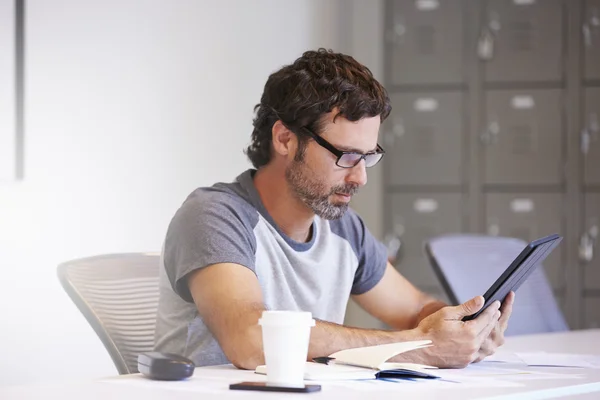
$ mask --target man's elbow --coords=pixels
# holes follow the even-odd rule
[[[264,364],[264,359],[262,345],[261,341],[245,339],[247,340],[235,341],[229,345],[224,346],[223,349],[225,355],[234,366],[240,369],[253,370],[258,366]]]
[[[239,369],[249,370],[253,370],[260,365],[264,364],[259,357],[255,356],[241,356],[230,359],[233,365]]]

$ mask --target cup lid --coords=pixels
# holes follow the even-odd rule
[[[294,311],[270,311],[263,311],[262,316],[259,320],[259,325],[263,326],[266,325],[273,326],[290,325],[315,326],[315,321],[312,317],[312,312]]]

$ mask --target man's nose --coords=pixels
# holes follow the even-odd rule
[[[347,183],[351,183],[355,184],[359,186],[363,186],[367,183],[367,179],[366,164],[363,158],[359,163],[350,169],[350,173],[348,174],[346,179]]]

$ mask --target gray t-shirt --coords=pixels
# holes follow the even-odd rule
[[[235,263],[250,269],[256,274],[262,291],[266,308],[273,310],[299,310],[312,312],[314,318],[339,324],[343,323],[349,295],[365,293],[381,281],[387,262],[386,248],[373,237],[357,214],[349,209],[341,219],[330,221],[314,217],[311,240],[305,243],[296,242],[282,232],[265,209],[253,182],[254,170],[248,170],[239,176],[234,183],[219,183],[207,188],[199,188],[190,195],[176,213],[169,226],[162,252],[160,274],[160,296],[154,350],[185,355],[198,366],[229,363],[218,343],[199,316],[185,279],[191,272],[216,263]]]

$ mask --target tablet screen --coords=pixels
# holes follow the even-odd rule
[[[562,236],[554,234],[543,238],[535,240],[529,243],[504,272],[491,286],[484,295],[485,303],[481,310],[470,316],[465,317],[462,321],[467,321],[475,318],[496,300],[502,302],[510,291],[516,291],[521,285],[530,275],[547,257],[552,251],[562,240]]]

